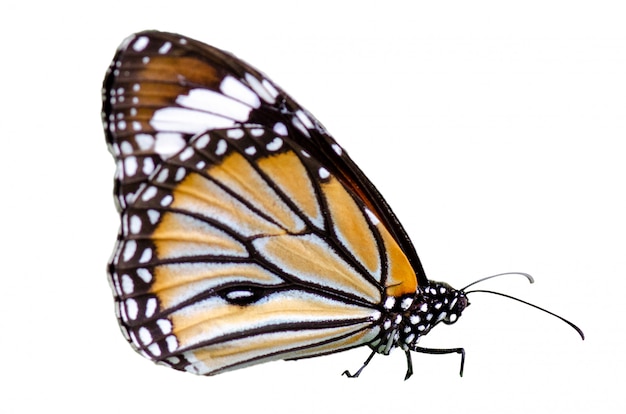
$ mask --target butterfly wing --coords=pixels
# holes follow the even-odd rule
[[[179,369],[208,375],[269,360],[312,356],[346,349],[375,341],[380,335],[381,303],[385,297],[414,292],[423,272],[408,238],[376,189],[312,116],[299,106],[261,73],[229,54],[179,35],[145,31],[126,40],[118,51],[105,80],[103,94],[103,119],[109,147],[117,163],[115,192],[122,223],[109,271],[122,330],[133,346],[146,357]]]

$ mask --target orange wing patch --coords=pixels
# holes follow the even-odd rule
[[[414,271],[407,258],[395,240],[382,224],[378,223],[376,226],[383,239],[388,266],[386,284],[386,291],[387,295],[397,297],[406,294],[414,294],[417,288],[417,279]]]
[[[236,232],[245,236],[252,236],[262,234],[282,234],[286,232],[278,226],[266,220],[250,209],[243,203],[210,180],[196,173],[190,173],[172,192],[173,197],[172,208],[195,213],[221,222]]]
[[[356,270],[351,267],[322,239],[314,235],[282,235],[256,239],[253,243],[254,247],[260,252],[267,261],[279,267],[282,271],[299,279],[315,285],[324,286],[340,291],[351,293],[374,304],[382,302],[381,295],[379,290],[360,275]]]
[[[272,180],[280,189],[284,193],[288,196],[311,222],[319,228],[324,228],[324,222],[320,207],[312,184],[305,168],[295,153],[291,151],[271,156],[261,159],[257,162],[260,169],[265,173],[272,178]]]
[[[380,254],[376,240],[365,217],[362,210],[346,190],[344,186],[335,178],[331,178],[330,181],[320,184],[327,202],[328,211],[330,212],[335,232],[340,241],[354,256],[357,260],[361,262],[374,278],[379,281],[381,280],[381,263]]]
[[[248,255],[244,246],[234,238],[204,221],[199,220],[190,216],[178,213],[169,212],[164,214],[158,226],[150,237],[156,245],[158,259],[165,259],[209,255],[225,255],[243,257]]]
[[[223,162],[216,166],[209,168],[207,172],[212,177],[224,185],[265,214],[269,216],[277,223],[286,230],[291,233],[297,233],[305,229],[304,223],[282,200],[278,195],[267,183],[243,156],[237,153],[233,153],[226,158]]]

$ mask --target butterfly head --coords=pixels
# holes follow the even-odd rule
[[[448,305],[445,311],[445,316],[440,320],[448,325],[456,322],[466,307],[470,304],[464,291],[460,290],[456,290],[452,288],[448,285],[442,282],[437,283],[442,287],[447,288],[449,293],[452,294],[448,297],[444,297],[444,305]]]
[[[432,281],[427,285],[419,288],[414,296],[405,298],[399,302],[401,308],[402,322],[399,331],[398,345],[410,349],[416,346],[420,338],[428,333],[435,326],[439,323],[452,324],[456,322],[465,308],[470,304],[463,290],[457,290],[445,283]]]

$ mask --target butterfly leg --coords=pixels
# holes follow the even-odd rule
[[[350,378],[355,378],[359,376],[362,371],[369,363],[372,359],[373,357],[376,353],[376,351],[373,351],[366,360],[362,366],[356,373],[352,374],[347,370],[345,370],[341,375],[345,375]]]
[[[411,351],[407,350],[405,352],[407,360],[407,371],[405,375],[405,381],[413,375],[413,367],[412,362]]]
[[[465,357],[465,352],[464,348],[437,349],[416,347],[412,351],[429,354],[437,354],[437,355],[454,353],[461,354],[461,358],[460,375],[462,378],[464,369]],[[409,357],[407,359],[409,366],[407,373],[409,377],[409,371],[412,375],[412,366],[411,361]],[[406,354],[408,355],[408,350]]]

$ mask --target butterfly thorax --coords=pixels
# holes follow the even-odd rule
[[[454,289],[444,282],[437,282],[431,281],[429,284],[418,288],[415,294],[407,295],[397,298],[389,296],[383,303],[385,317],[381,319],[381,327],[382,333],[377,341],[369,345],[378,352],[387,355],[393,347],[400,347],[405,350],[414,350],[422,336],[427,334],[432,328],[440,322],[451,324],[457,321],[462,312],[469,304],[464,292]]]

